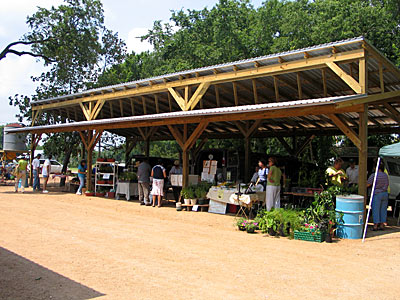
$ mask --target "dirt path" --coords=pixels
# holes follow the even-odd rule
[[[137,202],[119,201],[51,192],[46,195],[36,193],[14,194],[12,187],[0,187],[0,299],[116,299],[340,299],[399,299],[398,281],[400,277],[400,230],[396,227],[382,235],[368,238],[367,242],[345,240],[331,244],[321,244],[290,240],[285,238],[271,238],[239,232],[232,226],[234,217],[192,212],[177,212],[172,208],[156,208],[140,206]]]

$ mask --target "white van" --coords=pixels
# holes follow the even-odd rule
[[[390,157],[383,157],[382,160],[388,173],[389,177],[389,186],[390,190],[389,195],[389,205],[393,207],[395,198],[399,198],[400,200],[400,158]]]

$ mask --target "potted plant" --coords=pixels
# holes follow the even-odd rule
[[[107,162],[115,162],[115,159],[113,158],[107,158]]]
[[[96,194],[92,191],[86,191],[85,194],[85,196],[93,196]]]
[[[103,197],[105,195],[105,191],[102,189],[98,189],[98,191],[96,191],[95,196],[99,197]]]
[[[198,199],[198,204],[201,205],[205,204],[205,200],[208,190],[207,191],[203,185],[198,185],[195,189],[195,194]]]
[[[97,160],[97,162],[105,162],[105,158],[98,157]]]
[[[184,199],[185,206],[186,205],[190,205],[191,201],[194,197],[194,192],[191,186],[190,186],[183,188],[181,191],[181,195]]]
[[[110,198],[115,198],[115,190],[113,189],[109,189],[111,190],[107,193],[107,197]]]
[[[245,227],[248,234],[249,233],[254,233],[258,226],[258,223],[253,221],[246,221]]]
[[[97,184],[106,184],[106,180],[97,180]]]
[[[325,240],[325,231],[324,231],[320,228],[318,224],[313,223],[311,224],[305,223],[300,230],[296,230],[294,234],[294,238],[298,240],[302,240],[316,242],[321,242]]]
[[[236,224],[238,228],[239,231],[244,231],[246,230],[246,226],[245,228],[247,221],[246,219],[242,217],[242,218],[237,219]]]

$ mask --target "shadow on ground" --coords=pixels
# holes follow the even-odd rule
[[[10,251],[0,247],[0,299],[28,299],[32,300],[53,299],[69,299],[78,300],[91,299],[105,295],[52,271]]]

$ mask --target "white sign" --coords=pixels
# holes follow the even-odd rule
[[[209,207],[208,212],[212,213],[221,214],[225,214],[226,212],[226,207],[227,203],[220,202],[212,200],[210,200],[209,205]]]
[[[194,205],[192,208],[192,211],[196,211],[197,213],[199,206],[198,205]]]
[[[107,180],[110,179],[110,174],[103,174],[103,179]]]

